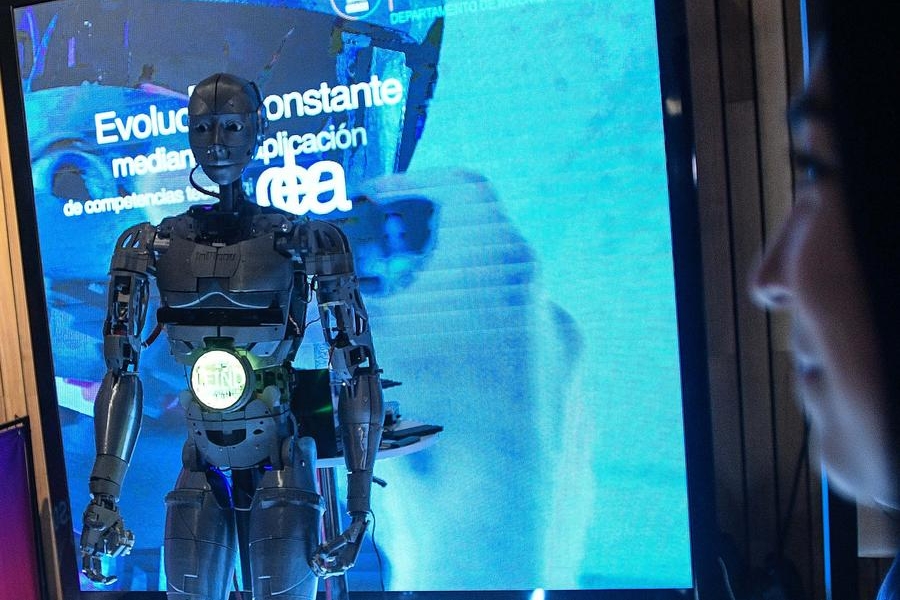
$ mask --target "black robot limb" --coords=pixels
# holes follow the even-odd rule
[[[352,379],[342,384],[339,401],[338,416],[346,467],[348,472],[347,505],[352,522],[340,535],[320,545],[313,557],[312,567],[319,576],[324,577],[342,574],[355,565],[369,523],[371,486],[373,478],[373,469],[382,435],[384,409],[379,374],[366,368],[357,368]]]
[[[375,357],[368,317],[353,268],[353,259],[345,236],[338,228],[326,223],[309,223],[306,263],[315,275],[316,293],[324,336],[330,347],[330,367],[341,381],[338,410],[339,428],[348,476],[347,504],[352,523],[338,536],[321,544],[312,558],[312,567],[319,576],[326,577],[342,574],[355,564],[368,526],[373,469],[381,440],[384,417],[384,408],[379,370]]]
[[[371,485],[373,480],[373,469],[382,434],[384,411],[381,386],[378,373],[369,371],[369,367],[356,369],[354,378],[342,385],[338,409],[341,437],[348,474],[347,504],[352,523],[338,536],[324,543],[318,548],[313,558],[312,567],[320,577],[327,577],[341,574],[354,566],[369,525]]]
[[[103,575],[100,560],[103,555],[114,556],[129,554],[134,544],[133,534],[125,526],[116,504],[121,493],[121,487],[139,435],[142,412],[142,387],[137,371],[141,347],[140,336],[146,318],[148,295],[147,275],[151,268],[149,246],[152,242],[152,227],[145,224],[128,229],[119,239],[111,263],[107,314],[104,325],[104,354],[107,370],[95,400],[94,417],[96,455],[89,482],[91,500],[85,510],[80,544],[82,559],[82,570],[89,579],[104,584],[114,583],[116,577]]]

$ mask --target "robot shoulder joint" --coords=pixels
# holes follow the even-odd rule
[[[112,258],[110,267],[111,271],[121,270],[147,273],[152,270],[153,262],[153,245],[156,234],[156,228],[149,223],[144,222],[128,228],[118,238]]]

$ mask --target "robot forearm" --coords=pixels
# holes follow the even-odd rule
[[[342,387],[338,408],[341,436],[348,475],[348,511],[352,514],[364,514],[369,512],[370,508],[369,498],[374,464],[381,440],[384,417],[384,410],[381,385],[379,375],[366,369],[358,369],[356,375],[352,381]]]
[[[352,519],[349,527],[338,536],[320,545],[313,557],[311,565],[318,576],[327,577],[344,573],[355,564],[367,529],[370,510],[370,495],[374,464],[382,435],[384,412],[380,379],[378,373],[366,368],[357,369],[353,378],[342,386],[338,408],[341,436],[348,473],[347,506]]]
[[[142,414],[142,384],[136,373],[115,373],[110,370],[104,378],[95,402],[94,414],[96,458],[90,480],[90,491],[92,495],[104,494],[116,499],[120,496],[122,483],[139,434]]]
[[[142,387],[136,373],[117,373],[111,371],[105,376],[95,402],[95,442],[97,454],[90,478],[89,487],[92,498],[84,512],[81,538],[82,572],[93,581],[105,584],[113,583],[117,577],[102,574],[100,558],[105,555],[114,556],[129,554],[134,544],[134,536],[125,526],[116,505],[121,492],[121,486],[133,452],[140,428],[142,408]]]

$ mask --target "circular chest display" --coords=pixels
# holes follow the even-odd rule
[[[199,357],[194,364],[191,371],[191,388],[197,400],[207,408],[215,410],[227,410],[235,407],[249,396],[251,372],[248,365],[235,354],[224,350],[210,350]]]

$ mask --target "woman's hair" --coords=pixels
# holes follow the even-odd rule
[[[879,2],[832,0],[825,2],[823,34],[831,93],[830,102],[848,214],[855,236],[857,250],[862,266],[880,340],[888,390],[894,406],[900,411],[900,4],[891,0]]]

